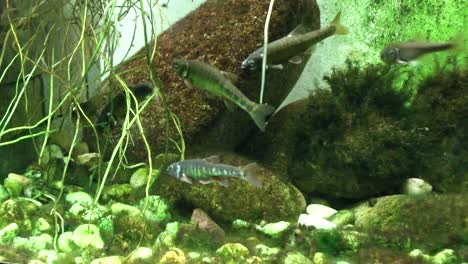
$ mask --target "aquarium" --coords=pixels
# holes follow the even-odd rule
[[[451,264],[468,263],[468,73],[467,18],[468,2],[460,0],[391,0],[119,0],[71,1],[7,0],[0,2],[0,236],[0,263],[94,264],[145,263],[216,263],[357,264],[394,263]]]

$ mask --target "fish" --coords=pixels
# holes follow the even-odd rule
[[[284,63],[289,62],[295,64],[302,64],[302,59],[301,55],[311,49],[317,43],[333,35],[344,35],[349,33],[349,31],[345,26],[341,24],[341,11],[339,11],[329,26],[321,29],[308,32],[302,24],[298,25],[291,33],[285,37],[279,39],[272,42],[267,45],[267,65],[271,68],[282,69]],[[244,71],[255,71],[261,68],[263,57],[263,46],[252,53],[242,62],[241,69]]]
[[[241,179],[246,181],[258,188],[262,188],[263,181],[259,172],[259,166],[255,163],[251,163],[241,167],[238,167],[219,163],[219,156],[215,155],[204,159],[193,159],[176,162],[168,166],[166,170],[169,175],[187,183],[191,184],[195,181],[204,184],[208,184],[213,182],[217,182],[224,187],[228,187],[229,183],[228,178],[232,177]]]
[[[107,103],[103,104],[102,95],[97,95],[87,101],[79,104],[80,106],[87,115],[94,118],[96,127],[102,129],[108,126],[115,127],[119,121],[123,120],[126,114],[127,103],[126,102],[126,94],[123,92],[120,93],[112,97]],[[140,103],[150,96],[154,91],[151,83],[147,82],[142,82],[133,86],[129,86],[129,90],[133,93],[139,104]],[[74,109],[73,114],[75,119],[78,113],[78,109]],[[131,107],[134,107],[134,100],[130,98]]]
[[[109,125],[114,126],[118,123],[118,120],[121,120],[125,117],[127,108],[126,99],[126,93],[120,93],[112,98],[109,103],[107,103],[100,113],[97,122],[99,124],[105,124]],[[154,90],[151,84],[147,82],[141,82],[136,85],[129,88],[134,95],[139,104],[152,94],[153,94]],[[130,98],[131,106],[135,105],[133,99]]]
[[[172,64],[172,67],[179,76],[183,78],[186,85],[191,88],[197,88],[205,91],[212,95],[217,96],[222,98],[229,110],[233,110],[233,103],[248,113],[261,131],[264,132],[267,124],[267,119],[276,109],[266,104],[258,104],[252,101],[239,90],[234,84],[236,77],[235,75],[224,72],[209,64],[200,61],[175,59]]]
[[[428,42],[403,42],[405,43],[393,44],[386,47],[381,51],[380,56],[382,61],[388,64],[407,64],[413,61],[426,54],[453,49],[457,47],[457,44],[454,42],[434,43]]]

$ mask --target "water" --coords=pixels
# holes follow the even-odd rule
[[[353,0],[329,1],[276,1],[270,27],[270,40],[283,38],[308,14],[321,14],[308,21],[308,26],[325,28],[341,9],[343,24],[350,29],[349,35],[329,37],[318,43],[306,64],[283,63],[284,70],[268,69],[264,102],[280,110],[268,120],[265,132],[260,131],[252,119],[258,106],[260,74],[243,72],[240,66],[247,56],[262,45],[264,20],[269,1],[248,0],[141,2],[146,13],[147,38],[159,37],[146,47],[139,2],[119,1],[105,4],[85,3],[4,3],[0,12],[0,33],[2,44],[0,88],[4,93],[0,107],[0,262],[36,263],[464,263],[468,261],[467,197],[468,183],[468,88],[466,42],[466,3],[458,0],[417,2]],[[417,61],[418,65],[386,65],[380,61],[379,52],[387,45],[413,39],[437,42],[455,40],[460,44],[458,49],[430,54]],[[199,60],[212,66],[197,68],[197,63],[172,65],[174,59]],[[241,177],[249,177],[262,186],[255,186]],[[64,5],[63,15],[53,7]],[[226,168],[237,172],[232,178]],[[186,163],[191,168],[177,168]],[[229,101],[230,110],[222,101]],[[216,182],[222,176],[223,185]]]

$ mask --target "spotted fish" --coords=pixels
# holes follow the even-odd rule
[[[226,106],[230,109],[232,109],[232,104],[236,105],[247,112],[261,131],[264,131],[267,123],[266,119],[276,110],[273,107],[266,104],[258,104],[252,101],[247,97],[233,84],[235,77],[231,74],[222,71],[213,66],[206,63],[194,60],[174,60],[172,66],[178,75],[183,78],[185,83],[190,87],[194,87],[208,92],[212,95],[220,97],[225,101]]]
[[[212,182],[217,182],[225,187],[229,186],[228,178],[230,177],[239,178],[248,182],[254,186],[259,188],[262,186],[262,182],[259,171],[258,165],[254,162],[242,167],[238,167],[219,163],[219,156],[212,156],[205,159],[196,159],[186,160],[174,163],[167,167],[167,173],[171,176],[188,183],[192,184],[193,180],[204,184],[208,184]]]

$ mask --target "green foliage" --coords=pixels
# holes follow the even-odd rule
[[[318,191],[338,196],[354,198],[375,194],[399,186],[405,176],[410,175],[415,165],[412,160],[410,154],[412,135],[400,127],[398,120],[406,115],[405,104],[411,99],[411,93],[406,89],[396,90],[394,86],[395,82],[400,82],[400,71],[385,65],[371,65],[366,68],[361,68],[357,62],[347,61],[347,68],[334,70],[331,76],[325,78],[332,90],[319,89],[309,97],[307,109],[302,115],[298,117],[294,148],[290,173],[300,185],[309,186],[305,191]],[[381,180],[381,186],[376,187],[369,185],[370,179]]]

